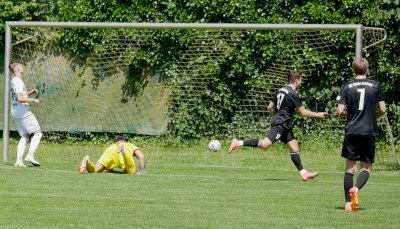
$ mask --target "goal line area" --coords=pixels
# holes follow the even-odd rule
[[[219,168],[242,169],[257,169],[264,168],[268,170],[274,170],[297,171],[290,158],[290,154],[286,146],[282,143],[277,143],[266,151],[258,148],[240,148],[236,150],[231,154],[227,154],[230,141],[221,141],[222,147],[220,151],[216,152],[210,151],[207,146],[207,141],[203,140],[197,141],[189,141],[171,144],[157,140],[154,136],[147,138],[139,138],[129,139],[129,141],[137,145],[144,154],[146,158],[146,169],[149,174],[156,172],[162,167],[199,167],[208,173]],[[78,172],[79,163],[85,155],[89,155],[91,161],[96,162],[100,157],[102,153],[108,146],[107,144],[92,144],[88,143],[84,144],[74,143],[50,143],[45,141],[40,145],[35,157],[42,165],[44,169],[53,169]],[[341,156],[341,142],[331,142],[314,139],[305,139],[299,138],[301,148],[300,153],[303,165],[307,170],[327,173],[328,172],[342,172],[345,161]],[[390,158],[385,158],[384,152],[388,150],[388,145],[380,142],[377,146],[378,149],[373,170],[389,174],[399,171],[399,166]],[[10,144],[10,155],[7,165],[13,165],[16,158],[16,141]],[[139,166],[138,160],[134,158],[137,166]]]
[[[7,27],[9,44],[6,48],[6,63],[17,59],[25,65],[24,82],[28,88],[38,88],[37,98],[43,103],[30,106],[49,142],[69,136],[79,137],[82,133],[109,133],[133,136],[152,136],[156,139],[169,138],[198,139],[202,142],[213,139],[219,139],[227,144],[231,138],[264,137],[269,127],[271,117],[266,108],[276,90],[286,84],[288,70],[296,69],[301,72],[306,82],[299,92],[306,107],[312,110],[325,111],[331,114],[324,120],[306,119],[296,116],[293,121],[296,134],[316,139],[320,138],[340,142],[343,134],[344,120],[335,115],[335,98],[342,83],[352,78],[349,65],[354,57],[364,56],[370,61],[370,77],[379,79],[379,55],[387,35],[385,29],[364,27],[357,25],[296,25],[148,23],[36,23],[8,22]],[[389,123],[386,116],[379,120],[380,139],[385,150],[377,150],[384,164],[399,164]],[[17,130],[12,119],[6,112],[1,116],[3,120],[3,161],[16,152],[10,150],[8,132]],[[179,160],[199,161],[209,156],[186,148],[182,154],[166,153],[166,157],[172,155]],[[8,110],[10,72],[5,68],[5,81],[0,82],[0,87],[6,89],[0,104]],[[154,158],[164,158],[163,153],[154,146]],[[76,160],[75,156],[65,156],[64,160]],[[315,161],[324,160],[322,154]],[[251,160],[259,160],[255,154]]]

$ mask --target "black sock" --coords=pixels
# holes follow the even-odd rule
[[[349,190],[353,187],[353,180],[354,174],[346,172],[345,171],[344,180],[344,188],[345,200],[346,202],[350,202],[351,199],[350,198]]]
[[[291,152],[291,159],[294,164],[298,170],[299,171],[303,170],[304,169],[302,165],[300,156],[298,152]]]
[[[356,187],[360,190],[367,182],[369,178],[370,174],[367,170],[362,170],[358,176],[357,178]]]
[[[243,146],[258,147],[259,145],[259,139],[250,139],[248,140],[244,140],[243,142]]]

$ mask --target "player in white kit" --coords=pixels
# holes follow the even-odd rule
[[[22,160],[26,146],[29,141],[31,133],[33,135],[30,144],[27,156],[25,157],[25,161],[29,162],[35,166],[40,166],[40,163],[34,159],[34,155],[37,148],[40,142],[42,135],[41,129],[39,124],[36,118],[30,110],[29,107],[29,103],[38,104],[40,103],[40,99],[30,98],[28,96],[38,93],[38,89],[33,89],[28,92],[22,79],[24,71],[24,67],[21,63],[15,62],[10,64],[9,69],[15,74],[10,83],[11,92],[12,96],[11,109],[11,114],[13,117],[18,131],[21,137],[19,142],[17,146],[17,158],[15,163],[15,167],[25,167],[25,166]]]

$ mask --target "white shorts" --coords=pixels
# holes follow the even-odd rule
[[[30,113],[29,111],[28,115],[23,118],[14,119],[19,134],[22,136],[25,134],[31,134],[36,132],[40,130],[41,129],[39,124],[36,118],[31,111]]]

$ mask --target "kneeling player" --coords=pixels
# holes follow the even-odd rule
[[[114,143],[105,150],[99,159],[95,164],[91,162],[88,155],[85,156],[81,162],[79,168],[79,172],[82,173],[86,170],[90,173],[99,173],[104,171],[111,172],[115,172],[114,168],[115,169],[122,169],[123,173],[130,174],[135,173],[136,169],[135,162],[134,164],[133,155],[139,159],[140,168],[140,172],[137,174],[144,174],[145,168],[145,159],[144,154],[140,151],[138,147],[133,144],[125,142],[124,138],[120,136],[116,136],[114,139]]]

